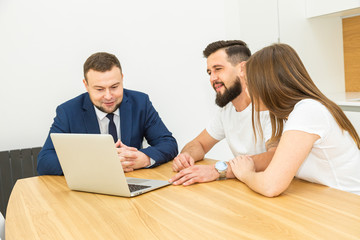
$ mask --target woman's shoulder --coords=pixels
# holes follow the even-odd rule
[[[317,100],[308,98],[304,99],[303,99],[296,103],[295,106],[296,107],[309,106],[307,107],[311,106],[320,107],[325,107],[322,103]]]
[[[299,102],[295,104],[294,109],[293,111],[298,112],[298,111],[303,112],[308,112],[313,113],[319,111],[323,113],[324,111],[327,112],[328,112],[327,108],[320,102],[316,100],[312,99],[302,99],[304,100],[300,100]]]
[[[300,119],[303,121],[307,120],[311,122],[326,121],[330,121],[328,120],[332,117],[328,109],[320,102],[316,100],[312,99],[304,99],[295,104],[293,111],[289,114],[288,120],[295,118],[296,119]]]
[[[289,114],[288,120],[292,120],[296,122],[300,121],[301,122],[312,124],[319,124],[328,125],[329,127],[331,120],[332,116],[328,109],[323,105],[320,101],[312,99],[304,99],[300,101],[294,106],[294,107],[293,111]]]
[[[323,104],[316,100],[310,99],[303,99],[295,105],[293,110],[290,114],[284,128],[284,131],[291,130],[298,130],[310,133],[319,135],[321,138],[325,137],[328,131],[332,127],[331,120],[331,115],[327,109]]]

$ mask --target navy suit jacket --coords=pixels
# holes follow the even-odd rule
[[[120,118],[121,140],[125,145],[137,148],[155,161],[154,167],[171,160],[177,155],[178,149],[176,141],[168,130],[153,106],[147,94],[135,91],[124,89],[123,99],[120,108]],[[58,106],[56,110],[56,116],[50,130],[50,132],[43,147],[38,156],[37,165],[37,170],[40,175],[62,175],[63,173],[52,142],[50,137],[50,133],[81,133],[100,134],[100,130],[96,114],[88,93],[84,93]],[[150,146],[146,148],[141,149],[144,136]]]

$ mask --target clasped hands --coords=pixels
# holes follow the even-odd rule
[[[190,155],[186,153],[180,153],[173,161],[172,171],[179,172],[168,181],[175,185],[181,185],[187,186],[195,183],[208,182],[216,180],[219,176],[219,172],[215,169],[215,165],[194,165],[195,163],[194,159]],[[230,176],[232,175],[241,181],[245,175],[249,172],[255,172],[255,166],[254,162],[250,156],[246,155],[240,155],[229,161],[228,172],[230,172]]]
[[[130,172],[135,170],[136,169],[142,168],[146,167],[150,165],[150,157],[145,154],[134,147],[130,147],[124,144],[119,140],[115,143],[115,145],[116,149],[123,168],[124,172]]]

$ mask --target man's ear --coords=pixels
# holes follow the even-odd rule
[[[246,75],[246,61],[242,61],[240,64],[240,78],[245,79]]]
[[[84,79],[83,78],[83,83],[87,91],[88,91],[88,84],[86,80]]]

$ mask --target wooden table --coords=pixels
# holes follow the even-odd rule
[[[188,187],[178,186],[170,186],[133,198],[127,198],[73,191],[69,190],[63,176],[42,176],[18,180],[12,192],[6,214],[6,240],[35,239],[47,240],[56,239],[147,239],[288,239],[360,239],[360,196],[319,185],[295,179],[285,193],[275,198],[266,198],[254,192],[242,183],[234,179],[193,185]],[[140,170],[127,174],[127,176],[160,179],[169,179],[172,175],[171,162],[156,168]],[[199,164],[211,164],[212,160],[204,160]]]

